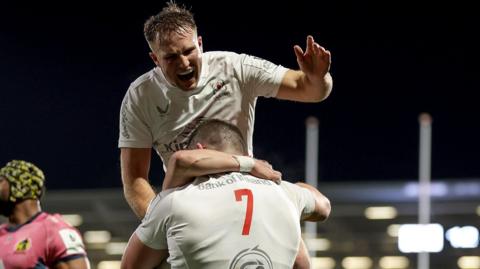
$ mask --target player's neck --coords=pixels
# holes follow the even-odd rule
[[[38,200],[25,200],[21,202],[17,204],[16,204],[12,214],[10,215],[9,219],[9,223],[12,225],[21,225],[25,223],[29,220],[36,214],[41,211],[41,208]]]

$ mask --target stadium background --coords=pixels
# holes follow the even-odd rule
[[[271,99],[259,99],[256,114],[254,146],[256,156],[268,160],[283,173],[286,179],[296,180],[304,178],[305,146],[305,119],[309,116],[318,117],[320,124],[319,151],[319,184],[326,189],[340,185],[358,188],[371,184],[402,184],[415,181],[418,173],[418,114],[427,111],[433,116],[432,167],[432,180],[476,184],[480,175],[480,131],[478,46],[478,33],[479,18],[472,7],[461,2],[426,4],[403,2],[378,4],[373,2],[337,3],[330,1],[290,1],[279,3],[181,1],[193,9],[206,50],[227,50],[255,55],[292,68],[297,67],[292,47],[295,43],[304,46],[306,34],[312,34],[319,43],[332,52],[334,85],[332,95],[321,104],[301,104]],[[148,48],[143,38],[142,27],[144,19],[160,10],[164,1],[137,1],[133,3],[78,2],[58,3],[3,3],[0,12],[0,164],[12,159],[25,159],[37,163],[47,174],[48,196],[65,197],[64,193],[80,194],[93,190],[113,193],[120,206],[126,206],[121,197],[119,167],[117,143],[119,106],[129,83],[153,66],[147,54]],[[155,158],[151,181],[156,185],[161,185],[162,172],[159,158]],[[462,223],[479,226],[478,216],[474,212]],[[462,210],[479,203],[478,196],[467,196],[472,205],[459,206]],[[47,210],[71,210],[60,206],[56,203],[47,203]],[[334,203],[334,213],[327,224],[333,226],[338,220]],[[134,224],[133,215],[126,210],[122,217]],[[115,224],[106,219],[102,223],[105,229]],[[335,203],[337,192],[327,193]],[[362,212],[359,207],[354,216],[361,218]],[[90,228],[86,218],[82,231]],[[379,253],[372,248],[372,256]],[[117,231],[119,238],[126,235]],[[359,233],[351,232],[352,239]]]

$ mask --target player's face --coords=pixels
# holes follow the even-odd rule
[[[9,192],[9,184],[7,180],[2,176],[0,176],[0,201],[6,201],[8,200]]]
[[[9,217],[12,212],[13,212],[14,204],[10,202],[8,202],[9,190],[9,184],[7,180],[4,177],[0,176],[0,215],[4,216]]]
[[[155,52],[150,55],[156,64],[156,65],[160,67],[167,80],[172,84],[185,91],[189,91],[194,89],[197,87],[201,69],[201,38],[197,38],[196,30],[188,30],[181,34],[177,33],[170,34],[170,37],[165,39],[155,50]]]

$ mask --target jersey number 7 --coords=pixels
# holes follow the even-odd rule
[[[242,235],[249,235],[252,220],[253,206],[253,195],[250,189],[239,189],[234,191],[235,195],[236,201],[242,201],[242,196],[246,196],[247,198],[247,206],[245,219],[242,232]]]

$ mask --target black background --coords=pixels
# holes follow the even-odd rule
[[[319,166],[319,181],[328,181],[416,179],[418,172],[418,114],[428,112],[433,116],[432,178],[475,178],[480,176],[480,129],[478,49],[478,15],[473,7],[457,2],[422,6],[406,2],[340,4],[335,1],[289,1],[266,4],[259,1],[227,2],[183,1],[194,13],[206,50],[225,50],[251,54],[291,68],[297,68],[292,46],[298,44],[304,47],[306,35],[312,34],[317,42],[332,52],[331,72],[334,79],[334,89],[329,99],[317,104],[303,104],[272,99],[258,99],[254,138],[254,151],[257,157],[267,159],[289,179],[298,180],[304,177],[305,118],[312,115],[320,119]],[[153,67],[143,35],[143,22],[162,8],[164,1],[138,1],[107,4],[98,0],[98,3],[72,2],[60,4],[36,3],[2,4],[0,25],[0,164],[12,159],[26,159],[39,165],[47,174],[49,189],[120,187],[121,183],[117,144],[119,107],[126,89],[135,78]],[[160,183],[162,175],[159,157],[154,157],[152,181],[156,185]]]

